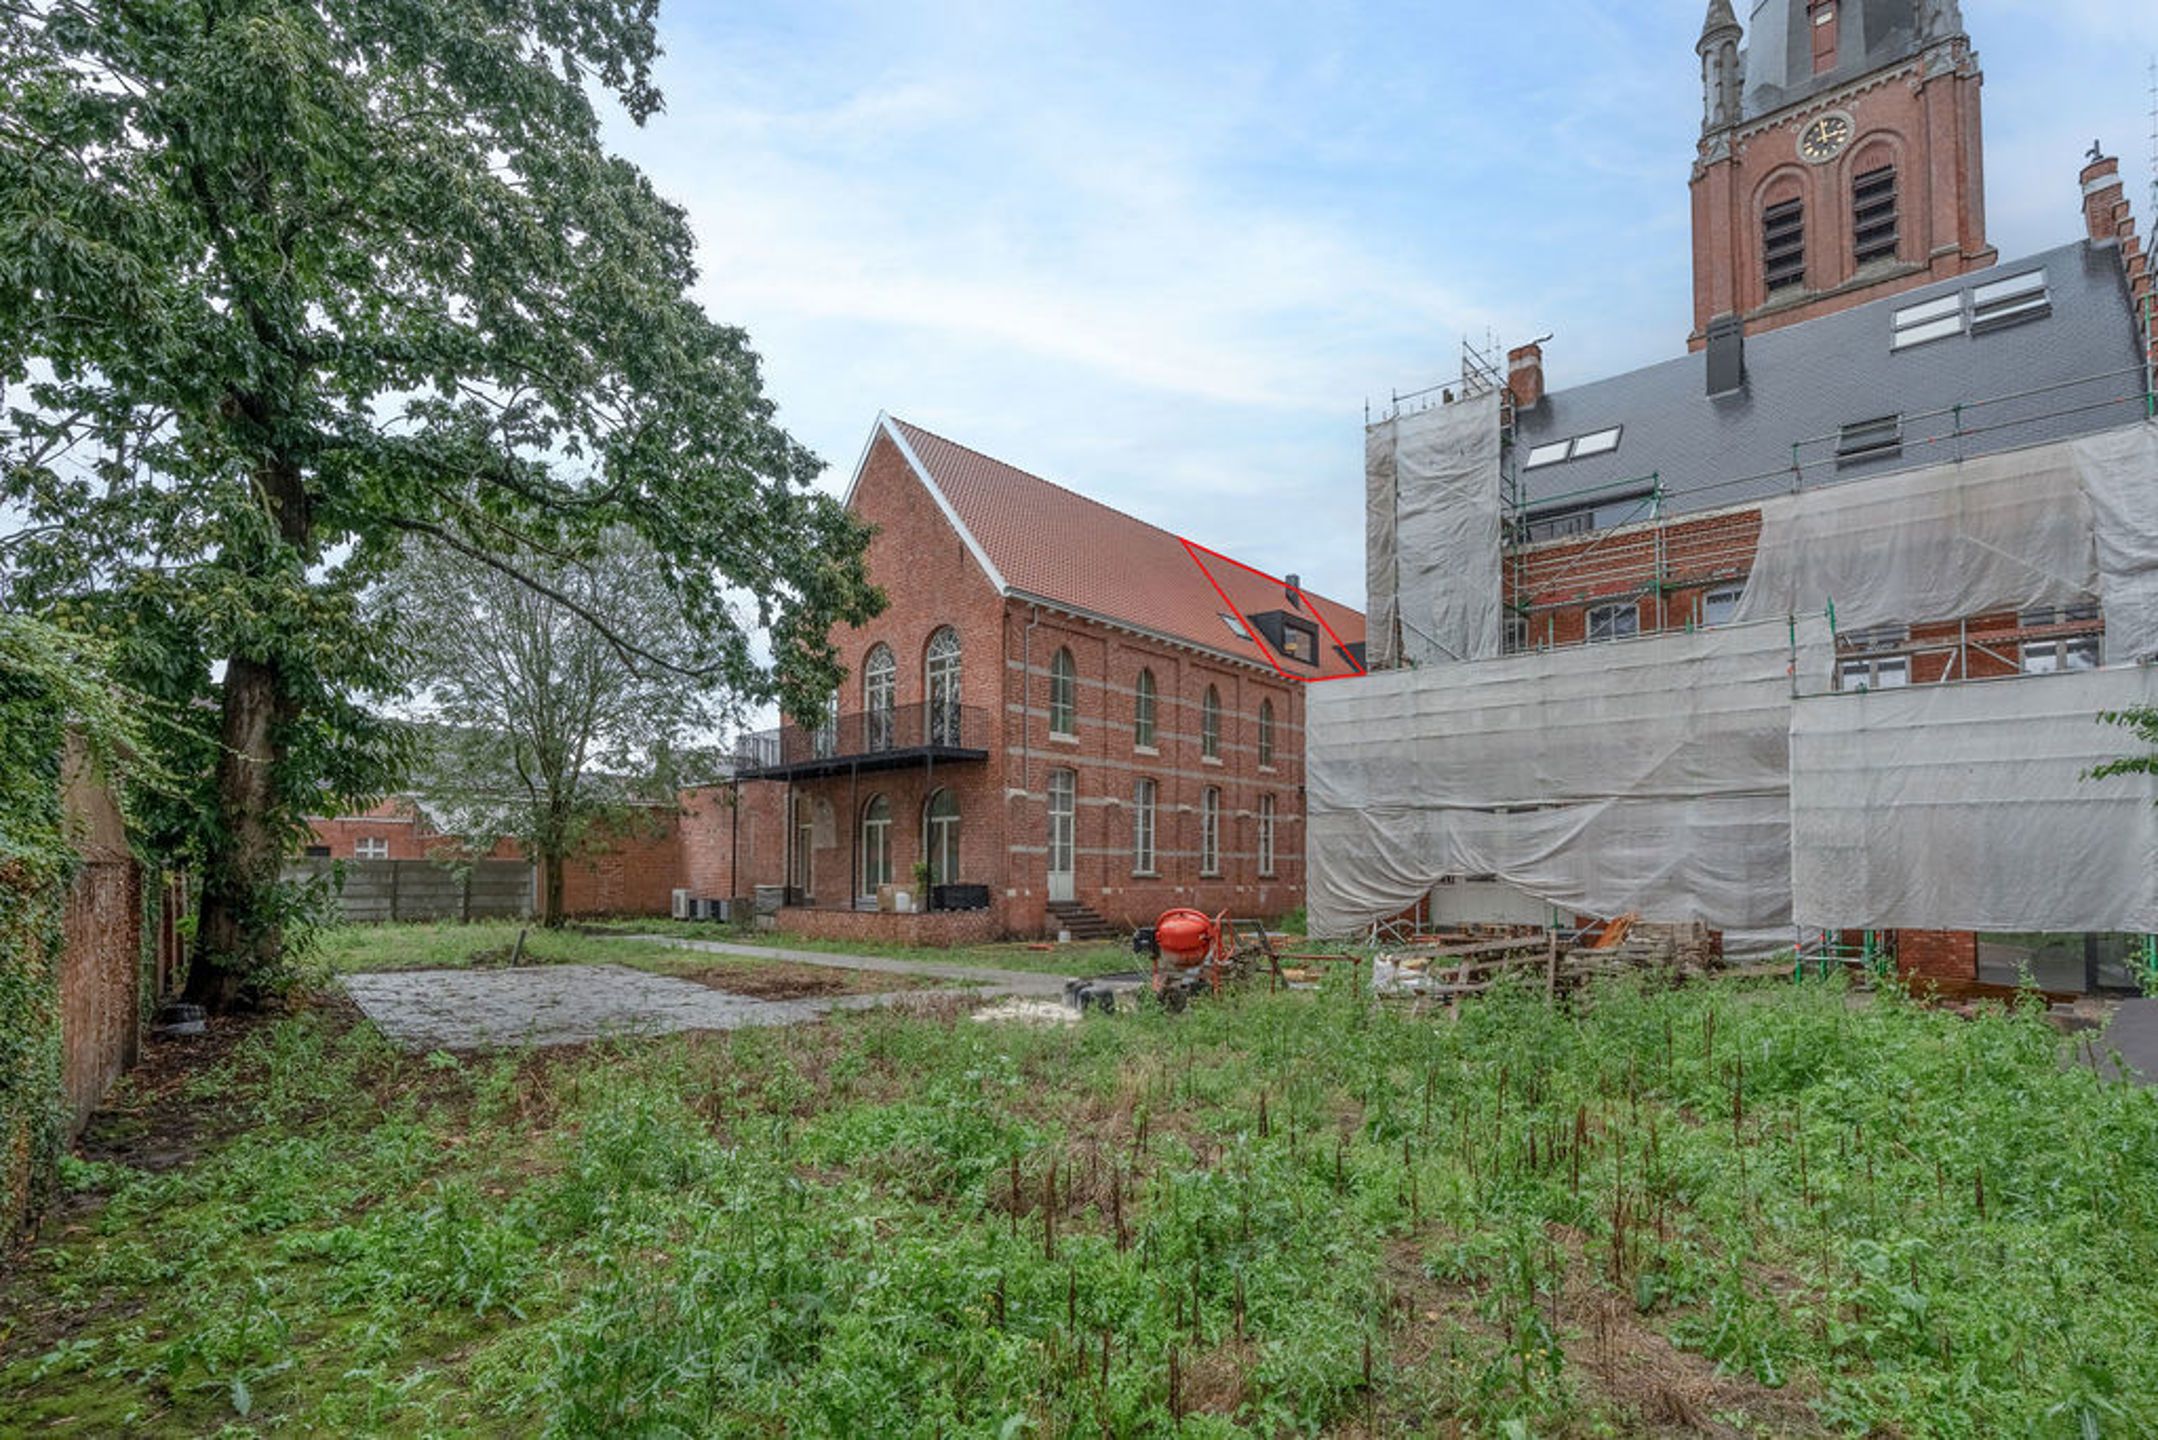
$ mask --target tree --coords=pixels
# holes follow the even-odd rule
[[[514,838],[541,869],[541,913],[549,926],[563,923],[563,863],[600,835],[632,829],[647,802],[673,804],[680,752],[732,713],[730,698],[697,663],[677,600],[658,575],[648,548],[618,531],[585,564],[532,564],[546,592],[442,547],[415,542],[384,592],[416,660],[415,686],[431,739],[422,772],[425,792],[477,852],[491,849],[496,838]],[[641,661],[617,647],[589,616],[672,662],[665,667]]]
[[[690,298],[693,243],[682,214],[600,144],[595,97],[613,97],[638,124],[658,109],[654,0],[0,0],[0,382],[10,397],[0,448],[0,494],[26,522],[4,547],[9,599],[28,606],[70,594],[146,602],[174,626],[180,656],[218,657],[214,754],[193,838],[202,884],[189,994],[227,1007],[281,960],[277,872],[307,814],[384,787],[398,767],[397,736],[359,703],[400,683],[406,659],[358,601],[416,535],[578,610],[527,561],[583,562],[618,528],[639,535],[729,687],[806,711],[841,678],[828,627],[871,617],[882,603],[862,569],[865,529],[809,484],[820,466],[776,424],[745,335],[708,319]],[[770,634],[771,664],[752,658],[751,628]],[[659,661],[588,613],[623,652]]]
[[[2093,768],[2084,778],[2099,779],[2126,774],[2158,774],[2158,707],[2135,707],[2121,711],[2101,712],[2098,718],[2101,723],[2120,726],[2129,730],[2148,748],[2144,754],[2121,757]]]

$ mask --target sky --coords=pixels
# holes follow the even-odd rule
[[[1457,375],[1461,341],[1512,345],[1547,334],[1547,376],[1557,388],[1681,354],[1691,321],[1688,179],[1702,108],[1695,44],[1705,0],[1354,3],[1350,0],[1094,0],[904,0],[662,1],[664,113],[640,129],[615,116],[608,138],[689,213],[700,247],[702,304],[750,333],[783,423],[830,465],[821,484],[842,491],[881,409],[1352,604],[1363,598],[1361,434],[1366,407]],[[2149,57],[2158,51],[2158,7],[2143,0],[1966,0],[1963,14],[1984,66],[1989,237],[2007,260],[2081,235],[2077,173],[2094,138],[2121,157],[2143,229],[2151,234]]]

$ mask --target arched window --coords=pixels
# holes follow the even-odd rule
[[[881,643],[873,648],[865,662],[863,672],[863,692],[867,747],[872,752],[890,749],[893,743],[895,690],[896,686],[896,661],[889,647]]]
[[[1762,251],[1765,288],[1771,296],[1785,289],[1804,285],[1806,278],[1804,203],[1802,198],[1794,198],[1767,207],[1762,213]]]
[[[1202,794],[1202,822],[1200,856],[1200,869],[1202,876],[1215,877],[1221,874],[1220,830],[1221,791],[1215,787],[1207,787]]]
[[[956,746],[961,744],[961,646],[957,632],[947,625],[937,630],[930,639],[926,654],[925,677],[925,729],[928,744]]]
[[[1156,873],[1156,837],[1158,786],[1154,779],[1142,778],[1136,781],[1134,799],[1133,874],[1143,876]]]
[[[1263,877],[1273,877],[1276,871],[1275,835],[1276,805],[1275,797],[1270,794],[1260,796],[1258,818],[1258,872]]]
[[[1858,265],[1881,259],[1895,259],[1899,249],[1897,173],[1892,163],[1859,172],[1853,182],[1853,231],[1854,261]]]
[[[960,807],[956,795],[949,788],[940,788],[933,793],[924,808],[922,854],[931,868],[931,884],[942,885],[958,883],[960,872]]]
[[[1257,729],[1258,764],[1263,767],[1272,767],[1275,756],[1275,714],[1272,700],[1262,700],[1258,715]]]
[[[892,878],[890,835],[891,815],[889,802],[881,793],[871,797],[864,806],[861,814],[860,859],[861,891],[872,894],[878,886],[890,882]]]
[[[1201,728],[1202,757],[1219,760],[1221,736],[1221,705],[1218,689],[1210,684],[1205,691],[1202,705]]]
[[[1068,648],[1059,648],[1052,660],[1050,673],[1049,716],[1050,731],[1055,736],[1076,737],[1076,665]]]
[[[1157,692],[1155,680],[1151,669],[1142,669],[1137,678],[1134,701],[1134,744],[1138,747],[1151,749],[1156,746],[1156,720]]]

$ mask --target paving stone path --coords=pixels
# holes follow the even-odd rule
[[[727,994],[695,982],[610,964],[540,966],[485,970],[422,970],[362,973],[345,976],[344,987],[367,1016],[392,1042],[412,1051],[483,1049],[574,1044],[613,1037],[803,1023],[840,1009],[859,1009],[906,999],[906,992],[812,1000],[772,1001]]]
[[[969,966],[953,963],[749,945],[657,935],[624,935],[619,938],[689,950],[769,960],[777,960],[842,969],[935,978],[975,985],[977,993],[997,997],[1013,995],[1062,998],[1067,977],[1057,974]]]

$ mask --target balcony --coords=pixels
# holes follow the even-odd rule
[[[739,779],[797,780],[916,767],[939,763],[979,762],[989,759],[989,715],[978,706],[933,706],[917,703],[888,710],[842,714],[820,727],[791,724],[738,737],[735,752]]]

